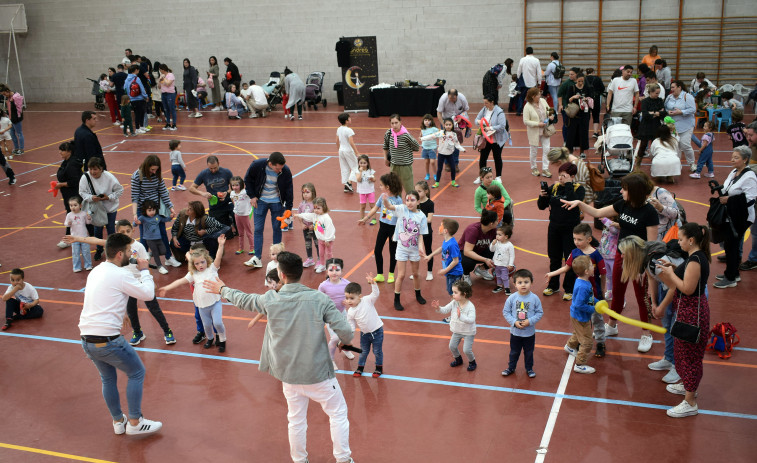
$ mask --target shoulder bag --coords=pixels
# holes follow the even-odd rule
[[[681,298],[679,295],[678,305],[674,319],[670,329],[670,334],[679,340],[694,344],[699,343],[700,334],[701,330],[699,325],[700,321],[700,310],[701,300],[700,283],[697,287],[698,300],[697,315],[697,324],[695,325],[682,322],[677,319],[678,313],[678,309],[680,309],[680,302]]]
[[[107,212],[102,204],[90,200],[88,202],[87,211],[90,215],[92,224],[98,227],[106,226],[108,222]],[[93,196],[98,196],[88,173],[84,173]]]

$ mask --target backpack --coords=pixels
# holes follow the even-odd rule
[[[735,345],[739,344],[740,340],[739,336],[736,334],[737,330],[733,325],[727,322],[715,324],[710,333],[710,340],[706,347],[707,350],[715,351],[721,359],[727,359],[731,357],[731,353]]]
[[[553,76],[557,79],[561,79],[564,77],[565,73],[565,68],[563,64],[558,61],[556,61],[555,69],[553,73]]]
[[[138,81],[137,82],[138,77],[135,77],[132,81],[129,87],[129,94],[131,97],[135,97],[140,96],[141,92]]]
[[[494,76],[498,76],[502,71],[503,69],[503,65],[501,64],[497,64],[491,68],[490,71]]]

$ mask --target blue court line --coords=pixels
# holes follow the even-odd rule
[[[649,403],[584,396],[561,394],[523,389],[459,382],[396,375],[384,374],[382,379],[461,388],[487,391],[502,392],[551,398],[559,397],[570,400],[653,409],[666,410],[672,406],[668,405],[654,404]],[[259,361],[234,357],[226,357],[202,354],[173,350],[168,350],[134,347],[138,351],[179,356],[211,359],[246,364],[259,364]],[[0,335],[13,337],[73,344],[81,344],[81,340],[73,340],[69,339],[12,333],[0,333]],[[724,417],[757,420],[757,415],[711,410],[699,409],[699,413],[709,415]],[[344,375],[352,375],[353,371],[341,370],[335,372]],[[371,373],[363,373],[364,377]]]
[[[328,160],[334,157],[335,156],[327,156],[322,159],[323,160],[317,162],[293,175],[292,178],[294,178],[307,171]]]

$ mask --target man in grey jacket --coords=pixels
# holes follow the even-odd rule
[[[203,282],[208,291],[219,294],[240,309],[264,314],[268,320],[262,346],[259,369],[270,374],[283,383],[283,391],[288,404],[290,454],[293,462],[306,462],[307,405],[310,399],[316,401],[329,416],[334,456],[338,463],[353,462],[349,445],[349,424],[346,403],[339,384],[336,379],[323,324],[328,324],[345,345],[351,342],[353,331],[345,318],[327,295],[299,283],[303,270],[301,257],[293,253],[283,252],[278,255],[278,273],[283,286],[278,292],[272,290],[262,294],[249,294],[227,287],[219,280]]]

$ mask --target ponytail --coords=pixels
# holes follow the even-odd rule
[[[711,262],[710,241],[710,232],[709,227],[693,222],[689,222],[681,227],[680,230],[686,237],[693,238],[695,242],[705,255],[708,261]]]

